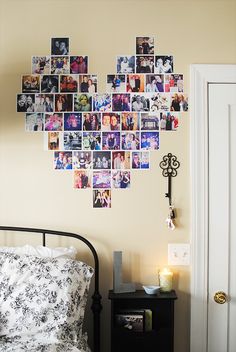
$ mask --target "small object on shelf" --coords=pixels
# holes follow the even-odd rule
[[[145,323],[145,311],[143,310],[134,310],[132,311],[123,311],[115,315],[115,321],[116,327],[122,328],[128,330],[138,332],[142,332],[144,331]]]
[[[164,267],[163,271],[159,272],[160,290],[160,291],[165,292],[170,292],[172,289],[173,274],[169,269],[165,268]]]
[[[133,283],[123,283],[122,280],[122,251],[114,251],[113,254],[113,289],[115,293],[121,293],[134,292],[136,291],[135,284]]]
[[[160,286],[151,285],[149,286],[143,286],[144,289],[147,294],[152,295],[156,294],[159,290],[160,288]]]

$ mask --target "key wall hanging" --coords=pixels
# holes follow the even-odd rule
[[[116,73],[107,74],[106,81],[106,93],[98,91],[98,74],[89,73],[89,56],[76,54],[70,56],[69,45],[69,38],[51,38],[51,55],[32,56],[32,69],[30,74],[22,75],[21,86],[21,93],[17,95],[17,112],[25,112],[25,125],[26,131],[35,133],[44,132],[44,147],[53,154],[54,170],[60,171],[71,172],[73,179],[73,187],[77,190],[91,189],[93,193],[93,208],[111,208],[111,192],[118,189],[129,189],[136,170],[150,169],[150,152],[159,151],[162,133],[177,131],[182,114],[188,110],[188,98],[184,91],[184,79],[182,73],[175,73],[173,56],[155,53],[154,37],[136,37],[136,47],[134,55],[121,55],[116,57]]]

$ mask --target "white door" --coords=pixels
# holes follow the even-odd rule
[[[208,352],[236,352],[236,244],[236,84],[209,84],[209,270],[208,315]]]

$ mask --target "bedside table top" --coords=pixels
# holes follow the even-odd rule
[[[144,290],[136,290],[136,292],[124,293],[114,293],[113,290],[109,290],[108,298],[112,300],[115,299],[158,299],[163,300],[161,299],[176,300],[177,298],[177,296],[174,290],[173,290],[170,292],[158,292],[157,294],[153,295],[146,294]]]

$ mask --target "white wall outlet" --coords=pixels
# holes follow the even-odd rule
[[[168,265],[172,265],[180,266],[178,265],[186,266],[190,265],[190,245],[187,243],[180,243],[176,244],[174,243],[170,243],[172,244],[168,244]]]

